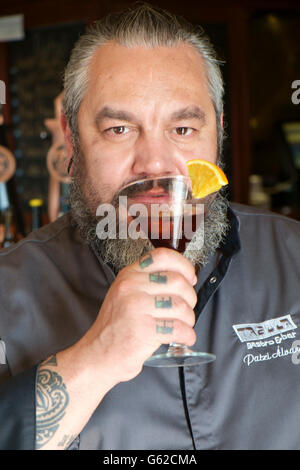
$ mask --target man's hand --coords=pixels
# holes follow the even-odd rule
[[[172,342],[183,343],[190,346],[196,342],[196,336],[193,328],[195,321],[194,308],[198,299],[193,286],[197,281],[193,264],[176,251],[164,248],[157,248],[144,256],[135,263],[123,269],[118,275],[108,292],[100,310],[97,320],[89,331],[85,338],[91,346],[97,362],[102,361],[109,365],[109,369],[117,382],[132,379],[140,372],[146,359],[162,344],[166,344]]]
[[[95,322],[83,337],[71,347],[58,353],[41,364],[37,378],[36,409],[36,438],[37,448],[50,449],[64,449],[79,434],[102,399],[118,382],[130,380],[139,374],[145,361],[160,345],[172,342],[183,343],[189,346],[195,343],[196,337],[193,327],[195,320],[193,309],[198,298],[193,287],[196,282],[195,270],[192,264],[178,252],[164,248],[158,248],[148,253],[135,263],[123,269],[118,275],[108,291]],[[59,395],[59,407],[56,402]]]

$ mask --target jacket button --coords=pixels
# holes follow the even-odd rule
[[[217,277],[216,276],[212,276],[209,281],[212,285],[213,284],[217,281]]]

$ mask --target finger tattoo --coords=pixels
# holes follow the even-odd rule
[[[151,253],[150,253],[141,258],[139,262],[140,267],[143,269],[152,264],[153,264],[153,259]]]
[[[163,275],[158,272],[159,273],[151,273],[149,274],[149,278],[150,282],[165,284],[167,283],[167,276],[165,275]]]
[[[170,334],[172,333],[174,328],[173,324],[173,320],[156,319],[156,332],[160,334]]]
[[[155,308],[172,308],[172,297],[170,296],[169,298],[165,298],[162,296],[155,296]]]

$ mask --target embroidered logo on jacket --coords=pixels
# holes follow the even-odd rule
[[[252,323],[233,325],[234,330],[241,342],[262,340],[297,328],[297,326],[292,319],[290,314],[273,319],[267,320],[261,323]]]
[[[243,357],[243,363],[248,366],[252,364],[284,357],[288,356],[292,356],[292,362],[300,354],[300,341],[294,341],[296,336],[296,331],[294,331],[297,327],[289,313],[288,315],[282,316],[259,323],[252,323],[233,325],[233,328],[241,343],[246,343],[246,350],[253,350]]]

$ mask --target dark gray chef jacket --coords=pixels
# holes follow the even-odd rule
[[[300,449],[300,224],[294,220],[233,203],[229,209],[230,231],[219,251],[200,272],[197,287],[198,294],[196,331],[198,340],[193,349],[215,353],[216,362],[185,368],[154,368],[145,366],[140,374],[132,380],[117,385],[106,395],[76,440],[78,449],[124,450],[141,449],[155,450],[230,449]],[[0,449],[35,449],[35,385],[37,368],[40,361],[78,341],[93,323],[108,289],[115,277],[109,266],[105,265],[92,247],[83,244],[70,222],[70,216],[66,215],[32,234],[14,246],[0,252],[0,334],[2,349],[2,363],[0,367]]]

